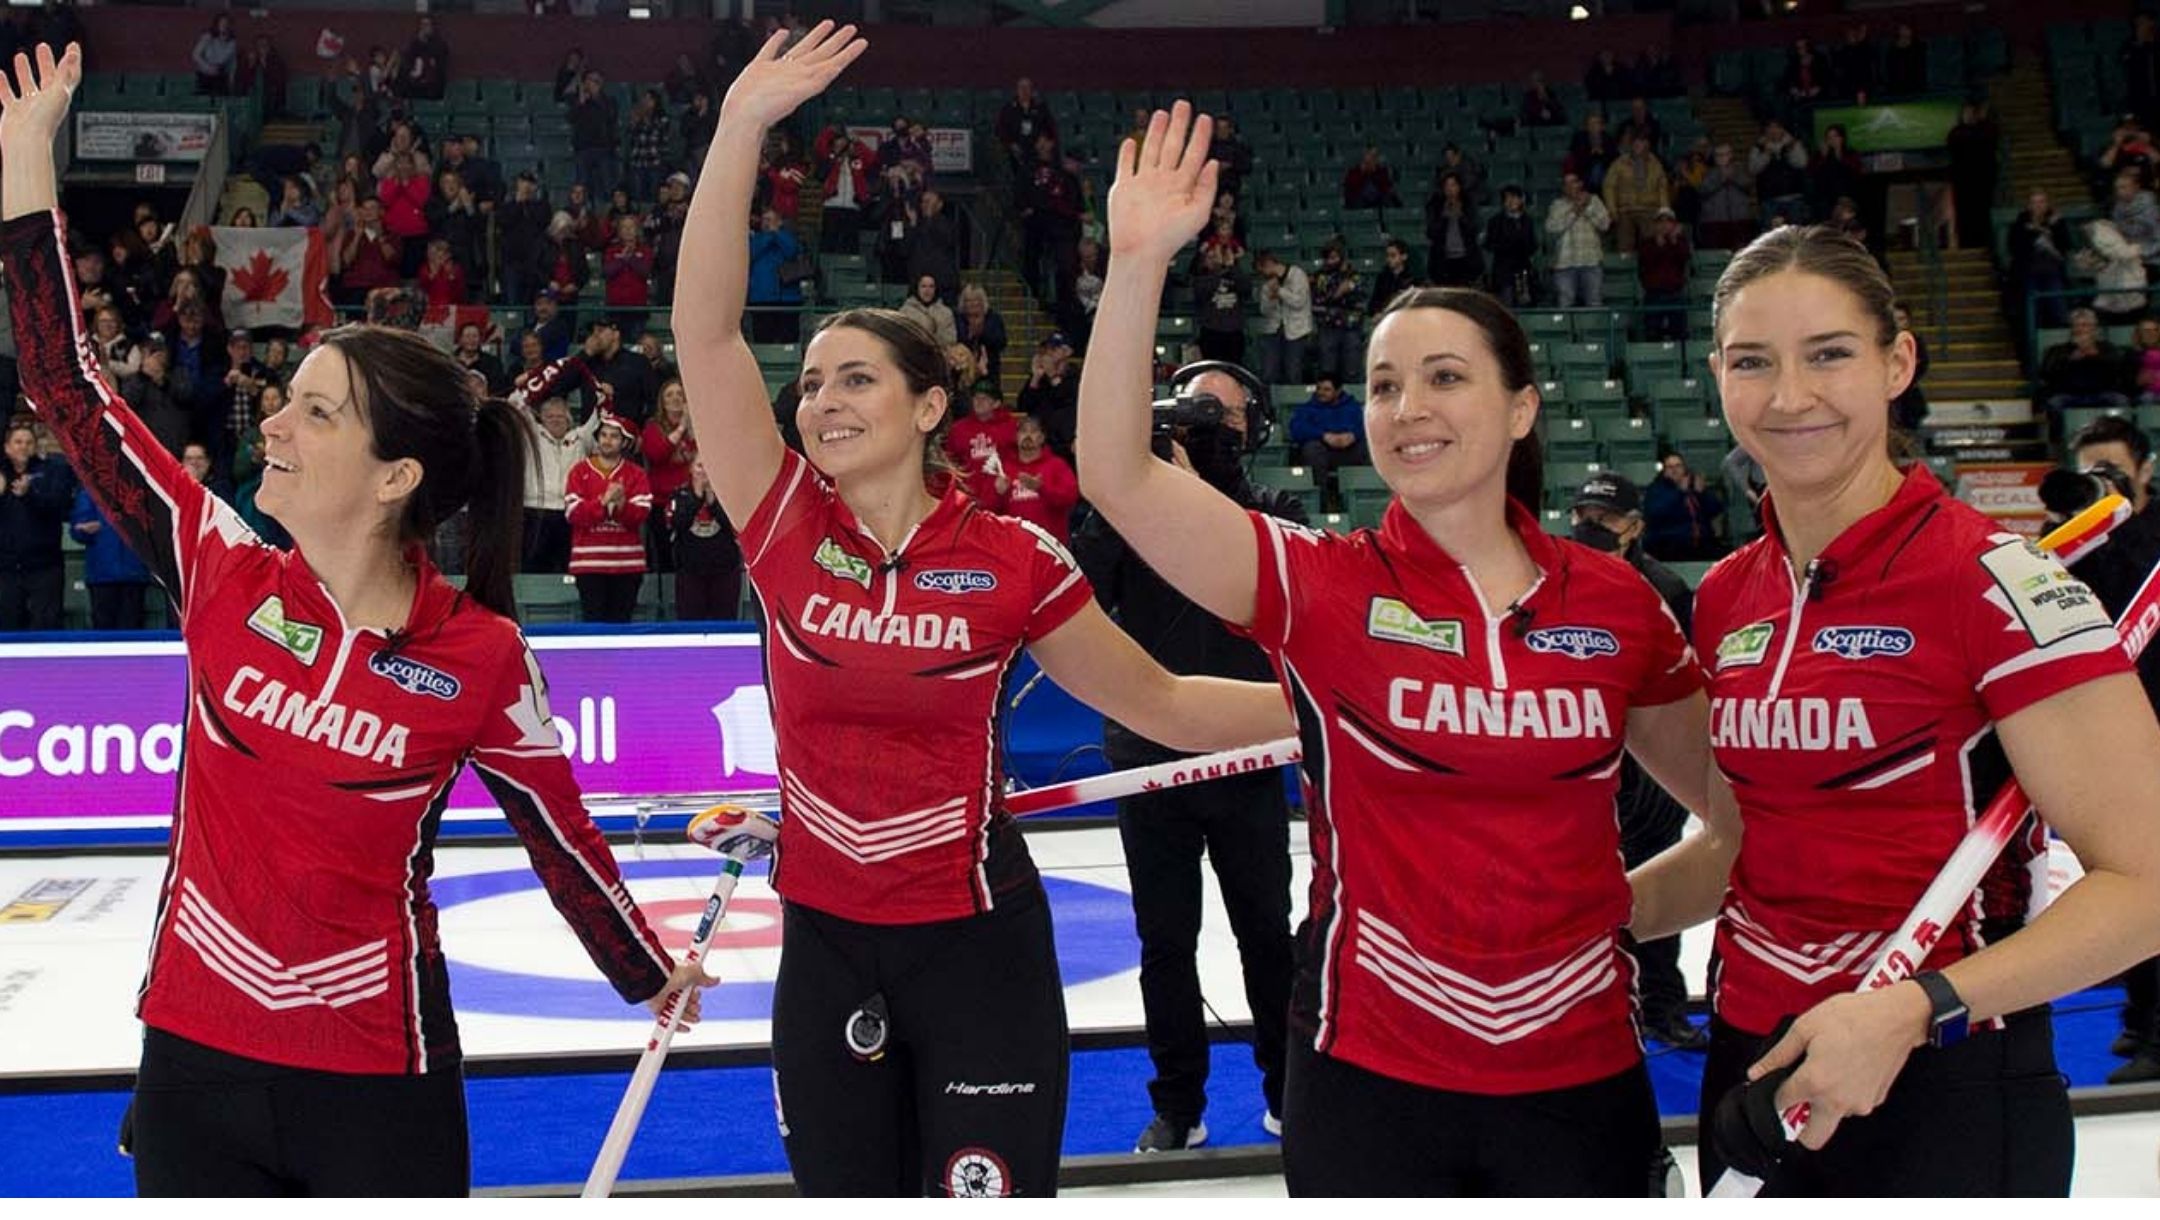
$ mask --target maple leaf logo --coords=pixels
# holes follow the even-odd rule
[[[234,272],[233,281],[247,303],[274,302],[283,294],[289,283],[290,275],[277,267],[267,251],[258,250],[247,263]]]

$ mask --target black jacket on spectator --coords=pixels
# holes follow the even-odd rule
[[[484,298],[488,278],[484,261],[485,251],[486,217],[476,210],[454,209],[438,194],[431,195],[424,212],[432,237],[441,237],[449,242],[452,260],[466,271],[473,298]]]
[[[1837,79],[1836,85],[1839,96],[1853,98],[1864,92],[1872,98],[1877,93],[1878,55],[1875,43],[1871,40],[1862,40],[1856,43],[1840,41],[1831,53]]]
[[[2128,363],[2120,349],[2104,338],[2097,342],[2096,354],[2082,358],[2073,357],[2074,345],[2068,341],[2048,348],[2041,365],[2039,397],[2043,401],[2055,395],[2085,396],[2112,393],[2129,394],[2134,384]]]
[[[27,467],[29,484],[24,495],[16,495],[10,490],[17,474],[12,464],[0,458],[0,571],[19,573],[48,571],[62,564],[61,538],[73,505],[76,487],[71,468],[61,459],[32,456]]]
[[[1100,514],[1090,514],[1075,535],[1072,551],[1106,610],[1114,611],[1122,628],[1149,655],[1175,675],[1205,675],[1257,681],[1272,681],[1272,668],[1259,647],[1186,598],[1151,569]],[[1152,764],[1183,756],[1143,737],[1114,720],[1104,720],[1104,749],[1111,766],[1121,768]],[[1298,524],[1307,521],[1301,502],[1293,495],[1279,490],[1256,488],[1240,477],[1231,497],[1241,506]]]
[[[1539,237],[1538,226],[1528,211],[1512,216],[1503,210],[1487,220],[1483,243],[1484,250],[1491,256],[1490,270],[1492,282],[1497,286],[1510,283],[1517,274],[1530,269],[1538,247]]]
[[[2160,558],[2160,500],[2155,500],[2111,532],[2103,546],[2070,567],[2071,574],[2089,585],[2111,617],[2121,614]],[[2160,709],[2160,649],[2149,648],[2142,654],[2137,669],[2149,701]]]
[[[907,279],[911,285],[925,274],[936,278],[941,292],[956,291],[960,281],[961,243],[960,228],[950,208],[934,216],[918,213],[918,220],[908,227],[904,253]]]
[[[594,377],[609,384],[613,389],[613,410],[641,428],[656,406],[658,385],[650,362],[635,349],[624,346],[610,359],[586,357],[587,366]],[[598,406],[592,391],[588,389],[585,410],[589,412]]]
[[[1218,137],[1211,142],[1209,156],[1219,163],[1218,192],[1230,193],[1242,201],[1242,183],[1252,172],[1254,155],[1250,147],[1239,137],[1226,138]]]
[[[178,396],[169,376],[162,382],[153,381],[143,373],[127,376],[118,387],[123,397],[156,439],[176,458],[180,456],[185,445],[193,434],[194,421],[186,405]]]
[[[2035,268],[2062,272],[2073,246],[2069,225],[2058,215],[2045,225],[2037,224],[2028,208],[2020,212],[2010,229],[2008,243],[2013,277],[2021,283],[2030,278]]]
[[[619,126],[616,102],[604,93],[593,98],[576,101],[569,107],[568,116],[571,128],[573,148],[580,151],[591,150],[617,151]]]
[[[675,493],[666,509],[667,535],[678,570],[707,571],[740,566],[743,558],[739,543],[726,515],[715,501],[702,500],[691,486],[684,486]],[[707,510],[701,524],[700,509]]]
[[[1031,107],[1022,107],[1016,99],[1008,101],[999,112],[995,129],[997,138],[1002,145],[1019,148],[1022,158],[1033,156],[1033,142],[1037,136],[1046,133],[1055,137],[1058,132],[1057,122],[1039,94]]]
[[[545,201],[535,198],[527,201],[512,201],[501,204],[495,211],[498,229],[498,252],[505,270],[515,267],[528,271],[539,283],[544,275],[545,261],[550,253],[546,233],[552,215]],[[530,300],[510,303],[520,307],[530,306]]]
[[[1032,378],[1019,394],[1017,412],[1033,416],[1043,427],[1047,447],[1069,462],[1074,460],[1073,448],[1076,435],[1079,380],[1078,371],[1068,370],[1060,382],[1053,383],[1046,379],[1039,384]]]
[[[1593,61],[1585,76],[1585,89],[1591,101],[1622,101],[1634,94],[1636,84],[1628,67],[1616,60],[1612,68],[1607,70],[1602,63]]]
[[[1927,92],[1927,77],[1925,44],[1916,38],[1909,46],[1901,47],[1893,44],[1886,50],[1884,71],[1885,97],[1906,97]]]

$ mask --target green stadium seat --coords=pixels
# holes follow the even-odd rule
[[[1692,416],[1682,414],[1663,421],[1667,437],[1677,448],[1695,444],[1712,444],[1729,448],[1730,444],[1729,434],[1722,419],[1708,415]]]
[[[1626,388],[1620,381],[1609,379],[1569,379],[1567,393],[1568,401],[1581,409],[1600,404],[1626,404]]]
[[[515,577],[515,597],[524,623],[573,623],[580,620],[580,605],[576,585],[569,576],[557,574],[520,574]]]
[[[1610,373],[1612,359],[1611,350],[1601,342],[1568,342],[1555,345],[1556,362],[1562,375],[1571,381],[1578,378],[1594,378],[1602,380]]]

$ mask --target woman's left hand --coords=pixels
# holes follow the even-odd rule
[[[1808,1105],[1807,1121],[1797,1140],[1807,1149],[1821,1150],[1844,1118],[1868,1115],[1883,1102],[1912,1050],[1925,1042],[1930,1006],[1919,985],[1902,982],[1877,991],[1833,996],[1803,1014],[1777,1043],[1748,1070],[1750,1082],[1805,1056],[1805,1061],[1779,1088],[1775,1101],[1781,1114],[1797,1104]]]
[[[676,1016],[675,1025],[676,1030],[686,1030],[696,1025],[702,1017],[702,990],[717,984],[720,980],[705,973],[701,961],[684,960],[675,966],[666,985],[645,1003],[656,1017],[660,1016],[670,996],[680,988],[688,988],[681,1010]]]

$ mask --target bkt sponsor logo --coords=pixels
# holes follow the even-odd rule
[[[956,595],[994,590],[998,584],[994,573],[981,570],[928,570],[915,574],[914,585],[918,590]]]
[[[1905,656],[1911,652],[1915,643],[1914,633],[1906,629],[1880,626],[1824,627],[1813,636],[1812,652],[1833,655],[1849,660],[1861,660],[1879,656]]]
[[[1540,653],[1565,655],[1577,660],[1586,660],[1600,656],[1617,656],[1620,651],[1619,643],[1611,632],[1596,628],[1563,626],[1529,631],[1524,638],[1531,650]]]
[[[447,701],[456,699],[461,690],[461,682],[450,674],[417,661],[384,653],[376,653],[369,658],[369,670],[412,694],[432,696]]]

